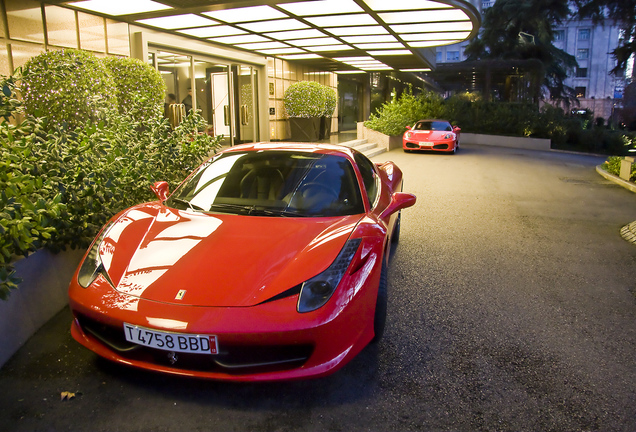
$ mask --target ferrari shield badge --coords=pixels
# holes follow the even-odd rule
[[[186,292],[186,290],[179,290],[176,296],[175,295],[175,300],[182,300]]]

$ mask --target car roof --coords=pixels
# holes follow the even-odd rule
[[[447,120],[441,119],[422,119],[420,120],[419,120],[415,123],[424,122],[436,122],[434,121],[443,122],[451,123]]]

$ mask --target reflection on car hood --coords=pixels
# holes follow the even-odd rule
[[[226,214],[206,214],[169,209],[155,202],[134,207],[125,212],[108,231],[100,247],[102,262],[118,291],[149,300],[187,305],[206,306],[251,306],[262,302],[316,275],[328,267],[337,255],[360,219],[360,215],[332,218],[294,218],[241,216]]]
[[[412,130],[411,132],[414,134],[413,137],[422,140],[442,140],[448,134],[453,133],[449,131],[434,131]]]

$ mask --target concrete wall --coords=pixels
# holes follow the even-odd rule
[[[465,144],[485,145],[492,146],[515,148],[548,151],[551,149],[551,140],[547,139],[516,137],[489,135],[466,133],[462,132],[460,136],[460,145]]]
[[[5,301],[0,300],[0,367],[4,364],[35,332],[68,304],[67,290],[72,276],[85,252],[84,250],[73,250],[55,254],[45,250],[40,250],[16,262],[15,266],[17,275],[23,279],[18,289],[11,292],[9,299]]]

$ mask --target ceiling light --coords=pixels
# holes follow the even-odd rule
[[[219,25],[217,26],[205,27],[189,29],[179,30],[179,33],[187,34],[187,35],[199,37],[204,38],[219,37],[224,36],[231,36],[235,35],[246,34],[246,32],[242,30],[230,26],[224,25]]]
[[[439,23],[423,23],[411,24],[393,25],[389,26],[393,31],[399,34],[408,33],[440,32],[447,31],[473,31],[473,24],[469,21],[463,22]]]
[[[164,29],[179,29],[204,26],[208,26],[211,24],[215,24],[218,22],[193,14],[184,14],[182,15],[178,15],[153,18],[137,20],[136,22],[138,23],[147,25]]]
[[[324,27],[333,26],[337,27],[344,26],[369,25],[375,25],[379,24],[370,16],[365,14],[355,14],[351,15],[342,15],[318,17],[310,18],[306,18],[307,21],[318,27]]]
[[[334,73],[339,74],[361,74],[366,73],[365,71],[357,70],[350,70],[346,71],[334,71]]]
[[[377,11],[407,10],[452,8],[452,6],[450,5],[434,1],[424,0],[363,0],[372,10]]]
[[[407,44],[411,47],[416,48],[420,48],[449,45],[460,42],[462,40],[455,39],[453,40],[444,40],[426,41],[410,42]]]
[[[356,36],[342,37],[346,42],[354,44],[357,43],[369,43],[392,42],[397,42],[396,38],[391,35],[367,35],[365,36]]]
[[[436,22],[449,21],[471,21],[464,11],[457,9],[448,9],[446,10],[414,11],[406,12],[399,12],[383,13],[379,14],[380,18],[387,24],[414,23]]]
[[[410,55],[413,53],[410,51],[405,49],[403,50],[385,50],[371,51],[367,52],[371,55],[378,56],[383,56],[404,55]]]
[[[359,49],[365,50],[374,49],[401,49],[405,46],[401,43],[397,42],[395,43],[375,43],[355,44],[354,46]]]
[[[294,47],[289,47],[291,48],[268,49],[264,49],[258,50],[260,52],[266,54],[272,55],[283,54],[287,54],[306,53],[306,51],[302,49]]]
[[[225,44],[253,43],[256,42],[267,42],[270,40],[261,36],[257,35],[245,34],[247,35],[239,35],[235,36],[221,37],[210,39],[212,41]]]
[[[352,0],[319,0],[317,1],[310,1],[293,3],[281,4],[277,5],[280,7],[295,15],[301,16],[324,15],[331,15],[343,13],[363,12],[365,11]]]
[[[337,51],[352,50],[352,47],[348,46],[349,45],[339,44],[341,45],[337,45],[315,46],[311,46],[305,47],[306,50],[314,52],[322,52]]]
[[[270,41],[270,42],[240,44],[234,45],[238,47],[249,50],[275,49],[276,48],[289,48],[289,46],[281,42]]]
[[[371,35],[388,34],[388,31],[384,27],[376,25],[371,26],[343,27],[327,28],[323,29],[337,36],[344,36],[367,35]]]
[[[327,37],[322,38],[306,39],[295,40],[291,40],[287,41],[288,43],[296,46],[305,47],[311,46],[332,45],[340,45],[341,43],[337,40],[333,38]]]
[[[268,6],[262,5],[264,6],[258,6],[238,8],[206,12],[203,12],[204,15],[230,23],[257,21],[281,18],[287,18],[287,15],[279,11]]]
[[[429,33],[407,34],[400,35],[401,38],[406,41],[429,41],[440,40],[459,39],[463,39],[468,38],[471,32],[437,32],[433,33]]]
[[[333,58],[333,60],[334,60],[346,63],[350,62],[361,61],[369,60],[373,61],[374,60],[372,57],[368,56],[359,56],[357,57],[343,57]]]
[[[316,54],[306,53],[308,54],[290,55],[285,55],[279,56],[282,58],[292,60],[307,59],[311,59],[324,58],[321,56]]]
[[[265,33],[264,35],[274,39],[284,40],[288,40],[308,38],[324,37],[328,35],[316,29],[307,29],[305,30],[297,30],[277,32],[269,33]]]
[[[371,71],[378,70],[393,70],[393,68],[386,65],[377,65],[373,66],[356,66],[359,68],[363,70],[367,70]]]
[[[293,19],[285,19],[281,20],[263,21],[253,23],[239,24],[242,28],[258,33],[272,32],[289,30],[293,30],[304,29],[309,28],[309,26],[297,20]]]
[[[171,9],[173,8],[150,0],[138,0],[134,1],[126,0],[89,0],[87,1],[82,1],[69,3],[68,5],[86,10],[113,16],[150,12]]]
[[[401,69],[400,72],[427,72],[431,71],[431,68],[421,68],[417,69]]]

